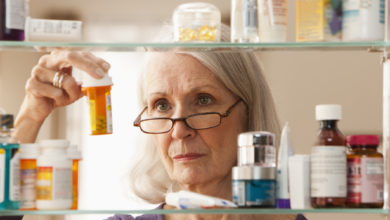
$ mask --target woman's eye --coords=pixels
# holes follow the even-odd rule
[[[159,101],[155,102],[154,107],[157,111],[166,111],[170,109],[170,107],[166,100],[157,100]]]
[[[201,105],[206,105],[211,104],[213,100],[212,99],[210,96],[206,96],[202,95],[204,96],[199,96],[198,99],[198,103]]]

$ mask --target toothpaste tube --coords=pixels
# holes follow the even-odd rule
[[[214,197],[204,195],[192,192],[186,191],[178,191],[180,192],[168,193],[166,196],[166,203],[169,205],[174,206],[181,209],[190,209],[211,208],[235,208],[237,207],[233,202],[226,200]]]

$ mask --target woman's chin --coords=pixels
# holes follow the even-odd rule
[[[208,178],[208,175],[210,175],[210,172],[206,172],[198,169],[191,168],[187,168],[185,169],[180,169],[175,172],[174,180],[175,179],[180,184],[185,184],[192,185],[201,184],[205,182]]]

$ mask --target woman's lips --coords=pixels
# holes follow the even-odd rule
[[[173,159],[180,162],[184,162],[198,159],[199,158],[204,156],[206,154],[192,153],[187,153],[185,154],[180,154],[173,157]]]

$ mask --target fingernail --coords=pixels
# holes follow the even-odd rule
[[[102,69],[98,68],[97,68],[95,72],[96,74],[102,77],[106,74],[105,73]]]
[[[109,63],[103,62],[102,65],[103,67],[107,72],[110,68],[110,64]]]

